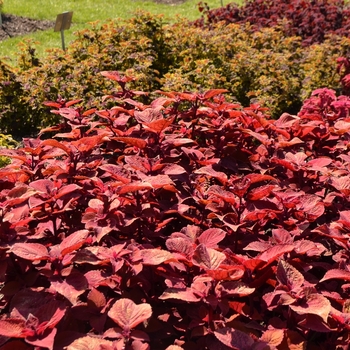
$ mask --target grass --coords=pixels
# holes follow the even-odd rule
[[[39,19],[46,19],[54,21],[56,19],[56,15],[65,11],[73,11],[73,21],[71,29],[65,32],[65,40],[67,44],[74,39],[74,32],[87,27],[89,22],[99,21],[104,22],[112,18],[130,18],[134,12],[141,9],[156,14],[164,14],[165,20],[170,22],[174,21],[177,15],[183,16],[191,20],[197,19],[200,15],[197,4],[201,0],[188,0],[179,5],[169,5],[159,4],[152,1],[134,0],[33,0],[29,1],[19,0],[4,0],[3,13],[10,13],[15,15]],[[37,42],[36,49],[39,56],[43,55],[46,49],[61,47],[60,33],[54,33],[53,29],[47,31],[32,33],[25,36],[13,38],[0,42],[0,51],[2,57],[6,56],[10,63],[15,64],[15,58],[18,45],[25,38],[29,38]],[[221,0],[205,0],[211,8],[221,7]],[[232,1],[222,0],[224,5]]]

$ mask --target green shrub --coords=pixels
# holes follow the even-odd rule
[[[336,57],[346,56],[350,46],[350,38],[330,37],[323,43],[303,48],[300,37],[285,37],[279,28],[266,28],[256,32],[248,25],[241,26],[236,24],[225,25],[218,23],[209,30],[195,27],[185,20],[180,19],[173,25],[166,24],[161,16],[156,16],[146,13],[137,13],[132,19],[124,21],[112,21],[106,24],[93,23],[90,28],[76,33],[76,40],[69,45],[67,52],[57,49],[50,51],[46,57],[40,60],[35,56],[35,43],[27,42],[21,48],[16,69],[12,68],[1,62],[0,80],[3,87],[0,91],[0,104],[2,112],[0,131],[19,137],[36,133],[38,129],[57,122],[43,102],[47,100],[70,100],[77,96],[82,96],[84,105],[90,107],[105,108],[108,101],[101,98],[114,88],[113,83],[102,78],[99,72],[113,70],[122,72],[136,78],[131,84],[131,89],[151,92],[160,89],[167,91],[207,90],[213,88],[227,88],[231,94],[232,98],[247,106],[251,102],[257,102],[269,108],[271,115],[275,117],[286,111],[293,113],[299,109],[303,99],[307,98],[314,89],[325,86],[339,90],[339,76],[335,73]],[[148,102],[143,95],[143,102]]]

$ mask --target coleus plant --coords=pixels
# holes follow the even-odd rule
[[[316,90],[297,115],[284,114],[277,120],[270,119],[265,109],[256,104],[246,108],[224,99],[225,90],[212,90],[200,93],[160,92],[147,106],[137,98],[143,93],[127,90],[128,79],[115,72],[102,72],[104,76],[120,85],[119,92],[106,96],[115,107],[104,110],[84,110],[75,106],[79,100],[47,102],[62,119],[62,124],[44,129],[36,139],[23,139],[23,148],[0,151],[0,155],[10,157],[13,162],[0,170],[0,284],[0,350],[13,349],[166,349],[170,350],[189,349],[347,349],[350,341],[350,258],[349,247],[350,213],[349,98],[328,89]]]
[[[349,6],[347,2],[343,0],[273,0],[248,0],[243,2],[242,6],[234,2],[228,3],[226,6],[211,10],[206,2],[200,2],[198,7],[200,12],[202,12],[202,18],[193,23],[198,26],[207,27],[218,22],[244,24],[249,22],[255,30],[264,27],[273,27],[280,26],[286,35],[291,36],[300,36],[303,40],[304,47],[315,43],[319,43],[324,41],[327,35],[334,34],[347,37],[349,29]]]

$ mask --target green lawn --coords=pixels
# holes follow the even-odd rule
[[[102,22],[112,18],[128,18],[132,16],[135,11],[142,9],[157,14],[164,14],[166,21],[174,21],[177,15],[184,16],[192,20],[200,16],[197,5],[200,0],[188,0],[179,5],[162,5],[151,1],[133,0],[35,0],[28,1],[23,0],[5,0],[3,9],[4,13],[9,13],[17,15],[39,19],[44,19],[55,20],[57,14],[66,11],[73,11],[73,21],[71,29],[65,32],[66,44],[74,38],[73,32],[85,28],[89,22],[100,20]],[[25,36],[39,43],[36,46],[39,55],[43,55],[47,48],[61,47],[60,33],[54,33],[53,29],[45,32],[38,32]],[[6,56],[10,58],[12,62],[17,49],[18,44],[24,37],[18,37],[0,42],[0,48],[1,56]],[[221,7],[221,0],[205,0],[211,8]],[[223,4],[225,5],[233,1],[223,0]]]

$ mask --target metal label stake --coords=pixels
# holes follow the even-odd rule
[[[57,14],[56,21],[54,29],[54,32],[56,32],[60,31],[61,33],[62,49],[65,51],[64,30],[68,30],[70,28],[72,20],[73,13],[72,11],[70,12],[64,12],[58,15]]]

